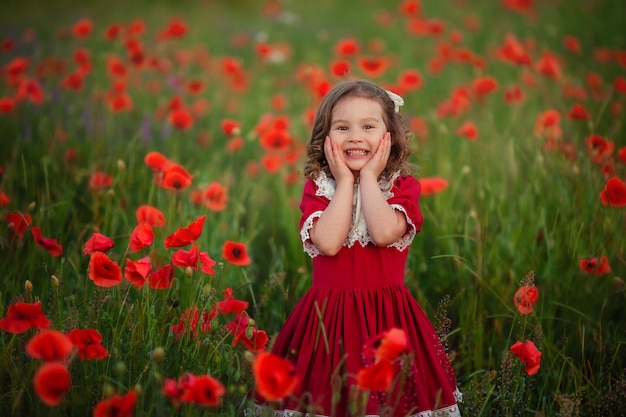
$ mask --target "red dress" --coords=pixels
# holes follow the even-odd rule
[[[361,214],[358,189],[355,189],[355,201],[351,232],[339,253],[334,256],[326,256],[319,253],[309,238],[310,228],[326,207],[334,194],[334,181],[321,174],[316,181],[306,180],[301,205],[301,234],[305,251],[312,256],[313,269],[312,286],[299,302],[287,319],[273,345],[272,353],[288,359],[294,363],[300,382],[293,395],[282,404],[284,411],[275,411],[274,416],[331,416],[350,416],[349,403],[358,392],[355,375],[361,368],[371,365],[363,354],[363,348],[372,338],[395,326],[406,331],[410,353],[414,356],[402,392],[393,394],[395,407],[391,407],[389,399],[383,392],[372,392],[367,401],[366,416],[392,415],[387,410],[394,408],[393,416],[461,416],[456,402],[460,397],[453,371],[437,334],[429,320],[404,284],[404,273],[409,245],[424,221],[417,202],[421,188],[419,182],[411,176],[396,176],[386,184],[380,184],[389,204],[406,215],[409,226],[404,237],[389,247],[377,247],[371,242]],[[256,409],[261,416],[264,406],[257,405]]]

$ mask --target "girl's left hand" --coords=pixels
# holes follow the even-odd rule
[[[390,155],[391,147],[391,136],[390,132],[386,132],[379,143],[375,152],[372,157],[360,171],[360,176],[371,174],[376,180],[386,167]]]

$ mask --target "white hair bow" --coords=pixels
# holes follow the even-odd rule
[[[404,105],[404,101],[402,97],[397,94],[387,90],[385,90],[388,95],[394,103],[395,105],[395,110],[396,114],[399,110],[399,106],[400,107]]]

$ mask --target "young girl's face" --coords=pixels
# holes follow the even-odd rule
[[[383,110],[381,104],[375,100],[359,97],[347,97],[339,101],[333,108],[329,135],[333,143],[337,145],[342,153],[344,161],[350,170],[357,176],[360,171],[372,157],[387,130],[383,117]]]

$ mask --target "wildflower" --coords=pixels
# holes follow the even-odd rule
[[[84,18],[78,21],[73,25],[72,30],[72,34],[76,37],[82,39],[86,38],[91,32],[93,28],[93,22],[89,19]]]
[[[363,74],[370,78],[376,78],[382,76],[387,69],[388,65],[388,60],[382,57],[360,57],[357,62],[359,68]]]
[[[33,382],[35,391],[41,400],[48,406],[58,406],[64,397],[71,387],[71,379],[66,366],[61,363],[55,362],[50,362],[42,365],[35,374]]]
[[[164,227],[166,223],[164,215],[160,210],[155,207],[148,205],[142,205],[137,208],[136,213],[136,218],[138,223],[145,223],[149,224],[154,227]]]
[[[224,293],[224,299],[216,304],[221,314],[236,313],[240,313],[244,311],[248,307],[249,303],[245,301],[238,300],[232,296],[233,291],[232,288],[227,288],[223,291]]]
[[[177,128],[181,130],[186,130],[190,128],[193,123],[193,119],[191,115],[187,110],[183,108],[179,108],[171,112],[169,116],[169,122]]]
[[[228,188],[224,186],[218,182],[211,182],[203,191],[203,195],[206,207],[211,210],[219,212],[225,210],[227,203],[229,199],[227,194]]]
[[[579,263],[580,268],[584,273],[600,276],[611,272],[611,268],[607,256],[600,256],[602,257],[597,257],[581,259]]]
[[[164,243],[166,248],[173,248],[185,246],[190,244],[199,238],[202,232],[203,225],[207,215],[204,215],[199,217],[195,220],[188,226],[184,228],[180,228],[166,238]]]
[[[109,237],[104,235],[97,232],[94,232],[90,238],[85,243],[83,247],[83,254],[90,255],[97,251],[106,253],[108,250],[114,247],[114,241]]]
[[[154,238],[154,234],[152,226],[148,223],[139,223],[134,229],[131,234],[130,238],[129,247],[131,252],[137,252],[153,244]]]
[[[191,185],[193,177],[183,166],[175,163],[170,163],[164,170],[160,172],[160,177],[158,177],[157,183],[160,187],[174,191],[179,191],[184,189]]]
[[[187,32],[187,24],[179,19],[173,19],[163,31],[159,34],[159,39],[178,38],[183,37]]]
[[[222,256],[225,260],[234,265],[243,266],[249,265],[252,262],[250,258],[247,253],[247,248],[245,244],[232,241],[226,241],[223,246]]]
[[[613,152],[614,148],[614,142],[606,139],[600,136],[595,134],[591,134],[585,138],[584,142],[587,149],[589,155],[595,163],[602,163],[609,159]]]
[[[228,136],[237,135],[241,134],[241,129],[240,122],[234,120],[228,119],[223,119],[220,124],[220,126],[224,135]]]
[[[9,228],[14,236],[16,236],[20,239],[22,238],[25,231],[32,223],[31,216],[27,213],[15,212],[7,213],[4,217],[9,224]]]
[[[188,388],[184,392],[180,398],[182,402],[192,403],[197,405],[210,406],[219,405],[221,401],[221,397],[226,393],[225,387],[216,379],[208,375],[201,375],[196,377]]]
[[[585,107],[579,103],[574,103],[569,113],[568,112],[568,117],[573,120],[584,120],[591,119],[591,116],[592,117],[590,113],[586,111]]]
[[[565,35],[563,38],[563,44],[567,50],[571,52],[576,54],[580,54],[581,50],[581,47],[580,42],[576,37],[569,35]]]
[[[535,305],[538,299],[538,288],[534,285],[524,285],[517,290],[514,295],[514,303],[516,308],[520,314],[526,315],[532,313],[534,305]]]
[[[364,348],[364,354],[366,357],[373,358],[377,361],[385,360],[390,362],[396,359],[400,354],[406,350],[407,346],[407,338],[406,333],[403,329],[397,328],[392,328],[376,336],[369,341]]]
[[[211,322],[217,314],[217,310],[214,305],[209,314],[205,309],[200,313],[197,306],[193,306],[193,307],[186,309],[181,315],[178,323],[171,326],[171,331],[177,335],[177,339],[179,339],[185,334],[193,334],[194,338],[198,338],[200,330],[205,333],[211,329]],[[198,329],[198,321],[200,321],[200,326]]]
[[[465,137],[471,141],[474,141],[478,139],[478,132],[473,122],[469,121],[465,121],[461,126],[457,128],[456,133],[460,135]]]
[[[137,397],[137,394],[133,389],[123,396],[116,394],[106,399],[101,400],[93,409],[93,417],[132,417]]]
[[[113,179],[110,175],[105,172],[100,170],[95,170],[90,176],[88,183],[88,189],[91,191],[98,191],[103,190],[109,188],[113,186]]]
[[[448,182],[446,179],[439,177],[428,177],[424,178],[420,178],[419,180],[421,187],[421,195],[429,195],[438,193],[442,191],[448,187]]]
[[[480,99],[497,90],[498,88],[498,82],[492,77],[486,76],[474,80],[472,83],[472,89],[474,96]]]
[[[47,362],[62,361],[68,357],[72,353],[74,346],[72,342],[68,336],[61,332],[56,330],[43,330],[36,335],[32,337],[26,345],[25,350],[28,355],[36,359],[41,359]]]
[[[374,390],[387,391],[391,386],[394,376],[394,368],[390,361],[386,360],[380,360],[371,366],[360,369],[357,374],[357,384],[361,390]]]
[[[19,334],[23,333],[32,328],[43,329],[47,328],[51,323],[41,309],[42,302],[28,303],[19,301],[14,304],[10,305],[6,317],[0,319],[0,329],[10,333]]]
[[[105,253],[99,252],[95,252],[90,256],[88,277],[93,281],[96,286],[103,287],[111,287],[120,284],[122,280],[122,275],[120,267],[108,257]]]
[[[336,60],[331,63],[331,65],[330,72],[336,77],[343,77],[347,76],[350,72],[351,68],[351,66],[349,62],[344,60]]]
[[[504,92],[504,96],[505,100],[508,104],[516,104],[521,102],[524,98],[524,94],[521,88],[517,85],[513,85],[505,90]]]
[[[12,113],[16,106],[16,102],[13,97],[9,97],[5,96],[4,97],[0,97],[0,113],[5,114]]]
[[[153,170],[158,172],[162,171],[168,167],[171,163],[167,157],[160,153],[156,151],[148,152],[144,158],[145,164]]]
[[[523,342],[518,341],[510,347],[510,352],[517,356],[525,365],[525,369],[527,374],[531,376],[537,374],[539,369],[542,352],[540,352],[532,341],[529,340],[522,343]]]
[[[255,379],[255,388],[257,392],[269,401],[276,401],[291,395],[298,383],[298,378],[295,372],[295,366],[287,360],[266,352],[262,352],[257,355],[253,365],[253,371]]]
[[[43,237],[39,228],[32,226],[31,230],[34,240],[37,245],[43,249],[47,250],[51,256],[56,257],[63,255],[63,248],[56,240],[51,238]]]
[[[360,52],[360,46],[357,40],[350,38],[346,38],[338,40],[334,47],[334,51],[337,56],[346,57],[354,56]]]
[[[403,90],[409,91],[418,89],[422,86],[423,82],[422,76],[418,70],[408,69],[401,73],[398,77],[398,83]]]
[[[101,359],[106,358],[109,353],[106,348],[102,344],[102,336],[96,329],[74,329],[68,334],[69,338],[75,347],[78,348],[78,357],[84,360]]]
[[[137,288],[142,288],[146,281],[150,275],[152,268],[150,257],[147,256],[140,259],[133,261],[127,257],[126,261],[126,265],[124,271],[124,278]]]
[[[177,407],[180,405],[183,394],[186,392],[196,379],[195,375],[189,372],[185,372],[176,380],[170,378],[166,378],[163,385],[162,392],[165,396],[170,397],[174,406]]]
[[[172,264],[167,264],[162,267],[156,270],[151,272],[149,284],[151,288],[156,289],[163,289],[170,288],[172,285],[174,277],[174,270]]]

